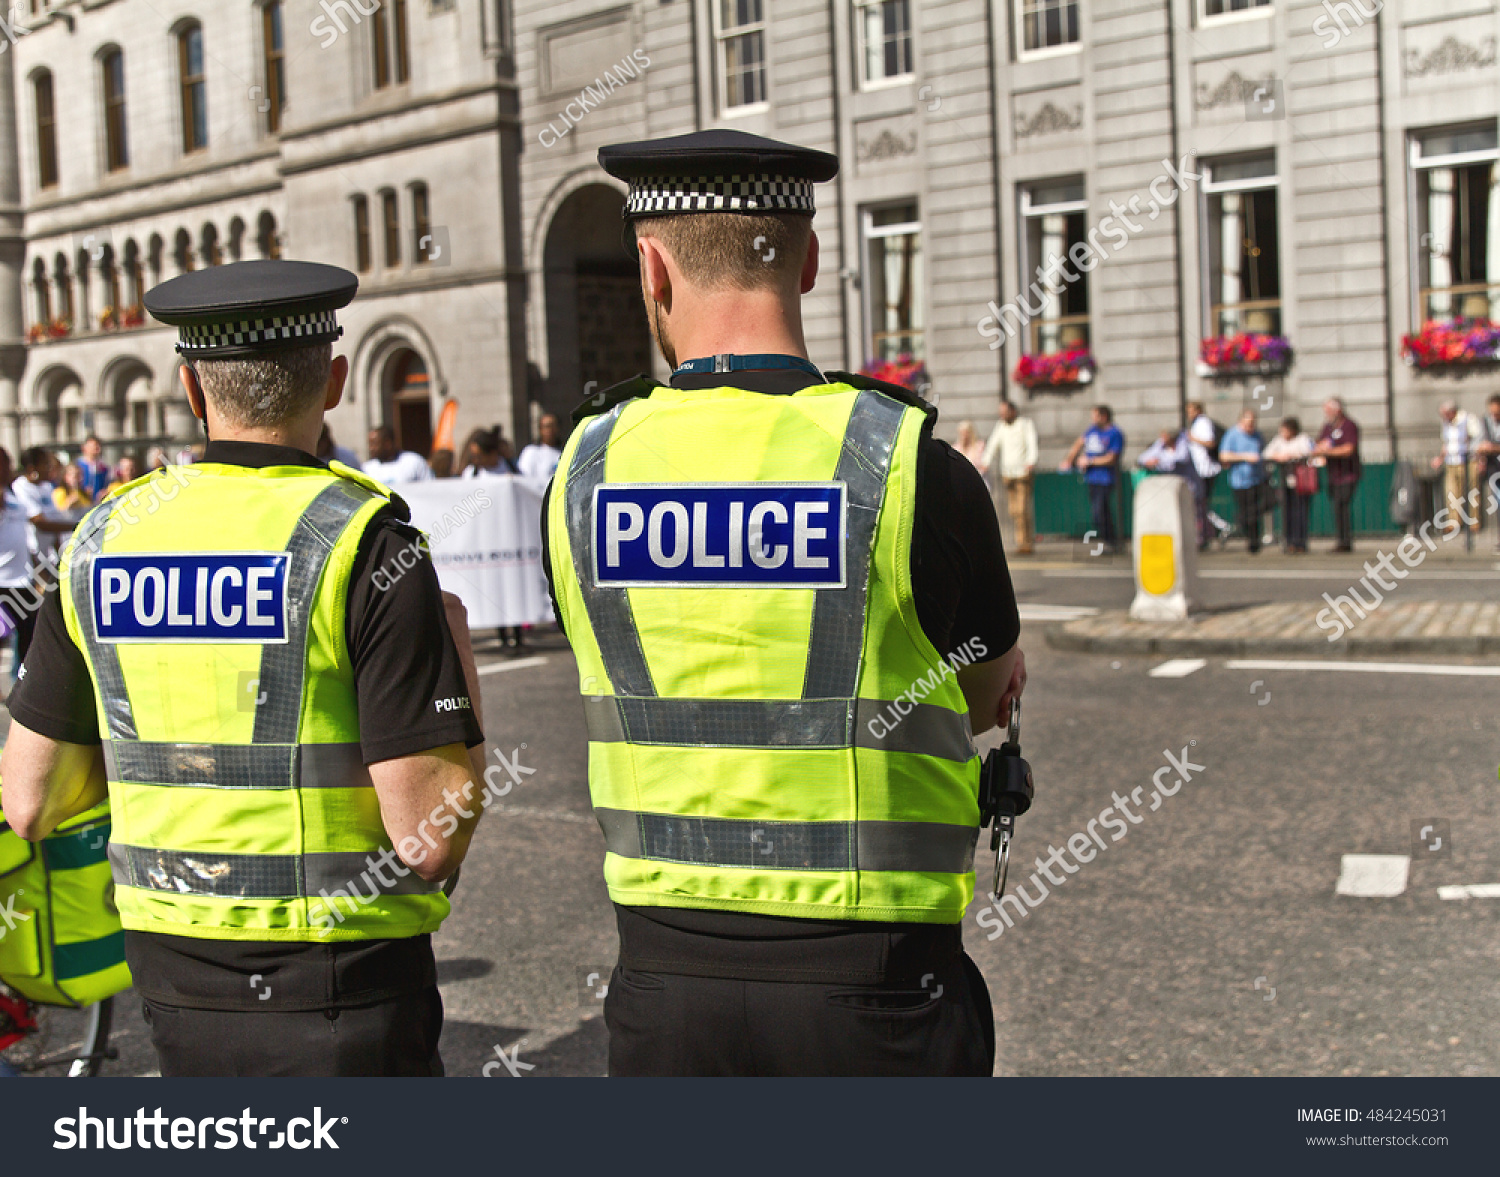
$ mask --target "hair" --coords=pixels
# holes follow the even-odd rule
[[[1202,402],[1195,400],[1190,400],[1185,403],[1185,412],[1190,419],[1196,415],[1202,415],[1205,411],[1205,407]]]
[[[1301,429],[1300,420],[1294,416],[1289,416],[1282,419],[1280,423],[1280,427],[1290,429],[1294,436],[1301,433]]]
[[[1345,402],[1340,396],[1331,396],[1326,399],[1325,404],[1333,404],[1341,414],[1345,412]]]
[[[1112,423],[1113,417],[1112,410],[1108,405],[1102,404],[1093,405],[1092,411],[1099,413],[1107,423]]]
[[[701,213],[640,219],[634,226],[636,238],[649,237],[659,240],[690,282],[705,289],[750,291],[795,283],[807,254],[811,232],[811,216],[785,213]]]
[[[20,456],[20,462],[22,470],[36,469],[45,471],[51,466],[52,454],[43,446],[33,446],[21,451]]]
[[[319,344],[305,347],[287,348],[241,358],[196,360],[193,365],[206,397],[231,428],[272,427],[304,415],[316,405],[320,407],[328,385],[332,364],[332,344]]]
[[[439,479],[452,477],[454,473],[454,454],[451,449],[441,448],[433,451],[428,463],[430,469],[434,477]]]
[[[393,442],[396,440],[394,427],[389,424],[381,424],[371,428],[370,433]]]
[[[1500,404],[1500,392],[1491,394],[1487,400],[1487,404]]]

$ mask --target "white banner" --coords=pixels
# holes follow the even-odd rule
[[[444,479],[418,483],[403,483],[393,488],[410,506],[412,523],[427,534],[441,586],[464,600],[471,630],[550,623],[553,619],[541,557],[541,494],[514,475],[477,479]]]

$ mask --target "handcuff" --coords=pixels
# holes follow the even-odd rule
[[[980,826],[991,825],[991,845],[996,854],[991,896],[997,902],[1003,894],[1007,878],[1011,842],[1017,817],[1028,811],[1034,798],[1034,787],[1031,766],[1022,756],[1019,739],[1020,723],[1020,699],[1012,703],[1007,740],[998,748],[990,751],[982,767],[979,798]]]

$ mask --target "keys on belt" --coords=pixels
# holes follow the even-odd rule
[[[1034,795],[1032,770],[1022,755],[1019,741],[1020,719],[1020,699],[1013,701],[1007,740],[1001,747],[990,751],[982,768],[979,801],[981,827],[988,824],[992,827],[991,848],[997,852],[991,894],[996,902],[1004,894],[1015,819],[1030,808]]]

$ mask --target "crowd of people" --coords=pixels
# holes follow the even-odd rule
[[[434,448],[430,458],[400,447],[393,427],[384,424],[369,431],[369,459],[361,465],[350,452],[336,445],[326,426],[318,457],[336,458],[362,470],[387,486],[450,477],[473,479],[515,476],[540,494],[550,481],[561,456],[562,433],[557,417],[546,413],[539,419],[537,440],[523,448],[518,456],[501,426],[473,430],[458,453],[447,447]]]
[[[1359,428],[1339,398],[1331,398],[1323,405],[1324,423],[1316,438],[1305,432],[1297,416],[1283,417],[1269,440],[1262,431],[1256,410],[1246,409],[1228,429],[1211,419],[1201,401],[1185,405],[1186,426],[1167,426],[1136,459],[1134,473],[1126,468],[1126,439],[1107,404],[1092,407],[1090,427],[1073,442],[1059,466],[1060,472],[1080,471],[1088,494],[1092,538],[1113,553],[1123,548],[1116,510],[1123,478],[1171,474],[1185,479],[1193,495],[1199,551],[1239,529],[1251,553],[1273,539],[1267,532],[1268,517],[1280,507],[1284,549],[1291,554],[1306,554],[1311,500],[1321,487],[1328,495],[1336,532],[1335,552],[1353,551],[1352,504],[1361,473]],[[957,446],[989,480],[996,461],[1014,533],[1014,553],[1028,556],[1034,551],[1034,477],[1039,458],[1037,429],[1010,400],[1002,400],[998,422],[986,443],[979,441],[970,422],[960,424]],[[1500,487],[1500,396],[1491,397],[1489,414],[1482,423],[1448,405],[1444,407],[1444,454],[1433,463],[1450,462],[1449,500],[1468,489],[1464,480],[1474,459],[1474,478],[1493,477]],[[1226,477],[1235,505],[1233,525],[1212,510],[1214,489],[1221,474]]]

